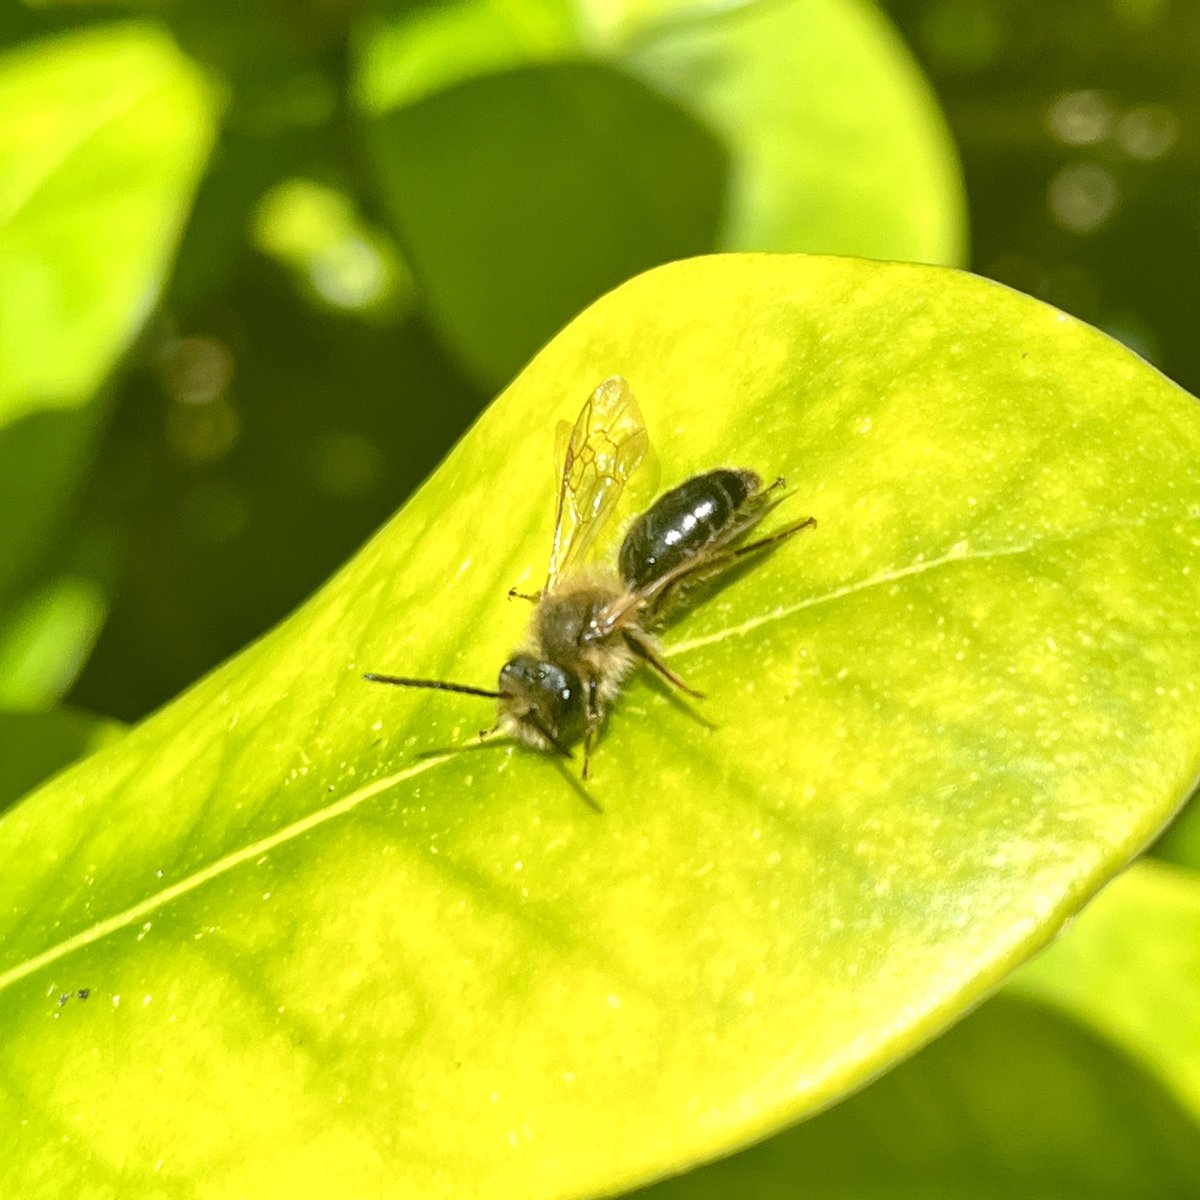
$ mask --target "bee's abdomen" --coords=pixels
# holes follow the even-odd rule
[[[761,479],[753,471],[720,468],[696,476],[664,494],[644,513],[634,521],[627,533],[619,553],[619,568],[623,581],[632,591],[642,590],[702,553],[742,518],[761,488]]]

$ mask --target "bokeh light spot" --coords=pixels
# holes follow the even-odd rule
[[[1048,209],[1053,220],[1064,228],[1078,234],[1091,234],[1109,222],[1115,213],[1119,199],[1119,189],[1115,178],[1107,168],[1095,163],[1081,162],[1063,167],[1051,180],[1048,191]]]
[[[1116,136],[1118,144],[1123,151],[1132,158],[1147,161],[1158,159],[1168,153],[1176,141],[1178,126],[1174,113],[1164,105],[1148,104],[1135,107],[1123,116],[1117,125]]]
[[[392,242],[362,218],[349,195],[331,186],[302,178],[291,178],[280,183],[264,194],[255,213],[253,236],[258,248],[285,267],[308,297],[327,308],[356,312],[407,306],[412,298],[412,283]]]
[[[1115,116],[1112,104],[1101,92],[1089,89],[1065,93],[1055,98],[1049,106],[1046,117],[1047,125],[1052,135],[1058,140],[1068,145],[1091,145],[1105,140],[1112,132]]]

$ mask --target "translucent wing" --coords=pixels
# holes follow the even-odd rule
[[[611,514],[623,489],[649,450],[649,440],[640,411],[627,381],[619,375],[604,380],[590,396],[561,448],[562,472],[556,512],[554,534],[546,588],[550,589],[571,563],[581,557]]]

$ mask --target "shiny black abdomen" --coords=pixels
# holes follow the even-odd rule
[[[696,476],[664,494],[630,526],[619,553],[619,570],[626,586],[635,591],[644,589],[685,563],[693,560],[739,525],[761,490],[761,479],[752,471],[720,468]]]

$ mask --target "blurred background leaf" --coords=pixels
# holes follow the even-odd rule
[[[7,516],[0,532],[0,703],[28,707],[54,699],[69,687],[97,632],[104,607],[102,596],[84,581],[38,584],[37,572],[56,570],[44,553],[77,490],[100,422],[103,384],[152,308],[165,278],[215,131],[216,104],[200,73],[153,26],[117,25],[85,30],[6,51],[0,61],[0,303],[0,508]],[[27,640],[37,645],[26,653],[18,643]]]
[[[586,6],[559,0],[457,0],[453,3],[401,8],[361,40],[360,104],[371,115],[370,146],[385,185],[383,197],[442,335],[485,384],[501,384],[570,314],[627,277],[664,261],[716,250],[811,251],[930,262],[960,262],[964,242],[963,197],[952,145],[927,87],[895,33],[873,8],[850,0],[717,4],[702,0]]]
[[[1091,1027],[1156,1076],[1200,1124],[1200,876],[1194,871],[1147,860],[1138,864],[1108,888],[1059,942],[1017,976],[1012,988],[1060,1010]]]
[[[1076,0],[888,0],[884,7],[899,24],[935,86],[961,154],[970,207],[973,269],[1056,305],[1122,339],[1195,394],[1200,393],[1200,340],[1195,337],[1190,297],[1200,245],[1195,198],[1200,176],[1200,6],[1185,0]]]
[[[5,627],[0,630],[0,709],[45,709],[53,705],[71,686],[95,640],[104,617],[104,599],[98,588],[87,577],[58,577],[25,596],[9,609]]]
[[[1152,1073],[1083,1026],[1038,1005],[1004,994],[861,1094],[806,1123],[750,1149],[681,1177],[628,1194],[631,1200],[779,1200],[799,1196],[836,1200],[1005,1200],[1031,1196],[1043,1200],[1145,1200],[1194,1194],[1200,1186],[1200,1146],[1195,1121]]]
[[[120,723],[67,709],[50,712],[0,712],[0,812],[30,789],[72,762],[119,740],[124,730]]]

